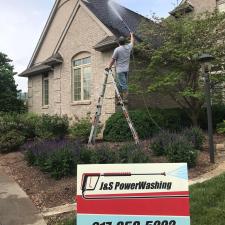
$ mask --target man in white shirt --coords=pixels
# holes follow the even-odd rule
[[[131,52],[134,46],[134,34],[132,33],[130,33],[131,39],[129,44],[126,44],[126,40],[124,37],[120,37],[118,41],[119,45],[114,51],[112,58],[108,67],[108,69],[111,69],[115,62],[116,66],[116,72],[119,85],[119,88],[121,92],[122,97],[124,101],[124,103],[127,103],[128,101],[128,74],[129,70],[130,58]]]

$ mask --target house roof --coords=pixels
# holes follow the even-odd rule
[[[129,36],[129,32],[122,21],[113,10],[111,6],[110,7],[110,3],[113,7],[128,25],[129,27],[132,31],[136,31],[140,23],[143,19],[147,19],[147,18],[141,15],[122,6],[112,1],[108,0],[82,0],[82,1],[87,7],[104,25],[117,37],[121,36],[121,35],[125,36]]]
[[[114,47],[116,47],[117,43],[117,38],[114,36],[109,36],[105,38],[104,39],[94,46],[94,49],[98,51],[106,51],[113,48]]]
[[[62,63],[63,61],[63,60],[62,56],[58,53],[57,53],[53,55],[44,61],[43,64],[45,64],[51,66],[57,65]]]
[[[36,75],[42,73],[51,71],[53,66],[60,64],[64,61],[63,60],[62,56],[58,53],[56,53],[56,54],[50,57],[40,64],[38,65],[33,66],[27,69],[18,76],[24,77],[28,77],[34,75]]]
[[[41,64],[34,66],[25,70],[25,71],[18,75],[21,77],[27,77],[40,74],[41,73],[48,72],[52,70],[52,67],[47,65]]]
[[[177,17],[177,16],[182,15],[186,13],[192,12],[194,9],[193,5],[188,1],[182,1],[174,10],[170,12],[171,15]]]
[[[107,27],[109,31],[111,31],[114,36],[109,36],[105,38],[98,43],[93,47],[98,51],[106,51],[116,46],[117,42],[117,38],[120,36],[128,36],[129,32],[125,25],[109,4],[110,1],[112,5],[127,24],[132,31],[136,31],[140,24],[143,19],[150,21],[145,17],[122,6],[110,0],[79,0]],[[63,59],[52,56],[37,66],[33,65],[34,60],[47,33],[55,14],[57,10],[57,7],[60,1],[56,0],[55,4],[43,32],[35,51],[30,62],[27,70],[20,74],[20,76],[28,76],[33,75],[39,72],[43,72],[42,70],[43,68],[47,69],[46,65],[49,66],[53,66],[57,64],[62,63]],[[37,70],[40,69],[40,71]]]

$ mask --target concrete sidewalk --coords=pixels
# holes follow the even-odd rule
[[[35,207],[29,198],[26,194],[13,179],[9,178],[8,175],[4,174],[1,170],[0,173],[0,225],[46,225],[46,224],[38,210]]]

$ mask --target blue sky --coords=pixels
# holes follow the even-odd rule
[[[0,51],[8,55],[13,61],[15,68],[15,72],[21,72],[26,69],[32,54],[34,50],[42,31],[51,9],[54,3],[54,0],[0,0],[1,7],[0,8]],[[145,16],[154,14],[155,12],[157,16],[163,17],[167,16],[169,11],[177,4],[177,0],[115,0],[119,3]],[[24,78],[20,78],[15,76],[16,81],[18,85],[18,88],[24,90],[22,91],[27,91],[27,80]]]

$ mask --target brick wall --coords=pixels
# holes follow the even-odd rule
[[[216,2],[216,0],[190,0],[191,3],[194,7],[194,12],[195,14],[202,13],[207,11],[211,12],[215,10],[217,5]]]

